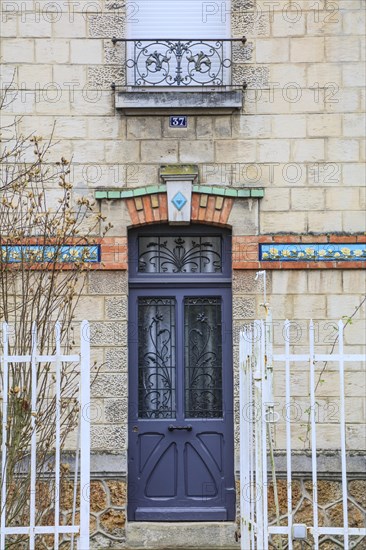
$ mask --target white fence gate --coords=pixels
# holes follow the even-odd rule
[[[366,528],[350,528],[348,517],[345,394],[345,363],[354,362],[364,362],[366,358],[363,354],[344,354],[343,321],[338,322],[338,351],[330,354],[315,353],[315,327],[311,320],[308,331],[309,347],[307,352],[302,354],[291,353],[290,322],[285,320],[283,331],[285,343],[283,353],[273,355],[273,325],[270,311],[268,309],[266,321],[257,321],[240,332],[240,424],[241,546],[242,550],[268,550],[270,535],[282,535],[285,539],[284,546],[280,543],[279,548],[287,548],[292,550],[295,540],[305,541],[308,535],[312,535],[313,543],[308,546],[318,550],[320,538],[326,535],[342,537],[344,550],[350,549],[350,536],[366,536]],[[269,525],[268,516],[268,471],[272,471],[271,478],[276,505],[276,479],[274,461],[273,428],[279,419],[273,396],[273,379],[276,375],[276,368],[280,363],[284,366],[286,407],[291,407],[292,402],[291,381],[291,366],[300,363],[308,365],[310,375],[309,426],[312,472],[312,504],[313,516],[312,525],[295,524],[293,520],[292,485],[292,423],[287,419],[285,428],[286,450],[287,492],[287,525],[282,521],[275,525]],[[318,425],[316,415],[316,362],[329,362],[338,364],[339,396],[339,446],[341,458],[343,518],[343,527],[319,526],[318,507],[317,430]]]
[[[0,550],[6,549],[6,536],[23,535],[29,537],[29,550],[35,550],[37,535],[54,535],[54,550],[59,549],[59,535],[70,535],[70,548],[74,549],[74,539],[76,535],[77,548],[81,550],[89,550],[89,520],[90,504],[89,500],[90,480],[90,423],[88,411],[90,404],[90,356],[89,325],[88,321],[82,321],[80,329],[80,354],[64,355],[61,351],[61,330],[58,322],[55,327],[56,354],[52,355],[39,355],[37,351],[37,333],[35,325],[32,330],[32,347],[30,355],[9,355],[9,337],[10,327],[4,322],[3,327],[3,352],[1,356],[1,363],[3,387],[1,388],[2,410],[1,486]],[[7,464],[7,436],[8,422],[9,368],[10,363],[14,364],[29,363],[31,384],[31,430],[30,463],[29,525],[23,526],[6,526]],[[36,525],[37,484],[37,427],[36,423],[37,413],[37,369],[40,363],[47,363],[54,366],[55,418],[49,420],[55,422],[54,478],[54,525]],[[79,417],[77,449],[75,455],[75,468],[73,510],[70,525],[60,525],[61,434],[61,398],[61,369],[72,363],[77,363],[80,370],[79,379]],[[80,491],[80,522],[75,522],[76,502],[76,494],[78,475]]]

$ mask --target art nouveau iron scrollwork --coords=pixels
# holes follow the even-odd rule
[[[165,418],[175,418],[175,300],[171,298],[138,298],[139,312],[138,316],[139,320],[138,333],[139,340],[138,355],[139,377],[139,417],[160,419]]]
[[[221,298],[185,298],[185,408],[186,418],[220,418],[222,414],[222,354],[221,343],[222,339],[221,320]]]
[[[133,43],[133,55],[126,60],[126,67],[131,70],[129,74],[132,80],[126,84],[136,86],[190,86],[194,85],[205,86],[221,86],[227,83],[227,74],[231,64],[231,60],[225,56],[224,40],[216,40],[212,41],[204,40],[136,40]]]
[[[196,236],[183,238],[179,236],[175,237],[143,237],[139,238],[138,272],[159,273],[213,273],[222,271],[222,262],[221,241],[221,237],[202,237]]]
[[[186,298],[184,302],[185,350],[185,417],[196,418],[218,418],[222,416],[222,361],[221,298]],[[175,418],[175,303],[173,298],[139,298],[139,347],[138,351],[139,361],[139,418]]]

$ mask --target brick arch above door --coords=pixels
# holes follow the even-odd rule
[[[193,185],[190,215],[190,222],[207,224],[231,228],[236,225],[238,217],[234,215],[233,209],[238,199],[260,199],[265,195],[262,188],[244,188],[240,189],[201,185]],[[138,226],[157,223],[168,223],[168,199],[165,185],[159,185],[140,188],[118,190],[112,189],[96,190],[95,198],[111,200],[121,199],[125,202],[128,213],[126,221],[128,227]]]
[[[95,191],[95,199],[100,200],[101,215],[106,222],[111,223],[112,227],[100,243],[100,268],[110,270],[127,269],[127,229],[149,225],[169,223],[167,185],[150,185],[142,187],[113,189],[104,188]],[[252,235],[258,235],[258,202],[264,195],[264,190],[260,188],[238,188],[210,185],[193,184],[189,219],[188,224],[202,224],[231,229],[235,248],[240,248],[240,253],[233,251],[233,270],[236,264],[242,263],[242,236],[250,240],[249,245],[245,244],[245,258],[252,266],[252,262],[258,260],[258,248],[257,241],[252,245]],[[248,255],[248,245],[251,251]]]
[[[197,222],[206,223],[228,227],[228,220],[233,204],[233,199],[231,198],[194,193],[192,194],[191,215],[191,222]],[[133,226],[144,225],[152,223],[168,221],[168,212],[167,197],[166,193],[160,193],[156,195],[148,195],[127,200],[127,205]]]
[[[261,234],[259,227],[259,201],[264,195],[264,190],[260,188],[236,188],[205,185],[193,185],[190,222],[230,228],[232,232],[232,270],[285,269],[363,269],[366,261],[365,248],[366,238],[365,234],[341,235],[307,233],[289,234],[283,232],[276,234]],[[168,199],[165,185],[152,185],[137,188],[101,189],[95,191],[95,198],[101,201],[100,205],[102,218],[113,225],[111,229],[103,239],[95,239],[95,244],[99,246],[99,262],[91,265],[91,269],[127,270],[127,232],[129,228],[168,222]]]

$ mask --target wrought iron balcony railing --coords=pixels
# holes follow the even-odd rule
[[[133,39],[112,39],[112,43],[125,42],[125,77],[127,86],[140,87],[211,87],[223,87],[231,84],[231,42],[240,42],[244,45],[246,41],[245,37],[238,39]]]

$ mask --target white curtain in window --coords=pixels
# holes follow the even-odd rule
[[[127,4],[127,38],[196,38],[230,38],[230,14],[231,4],[230,0],[134,0]]]
[[[192,86],[220,86],[228,84],[230,80],[230,43],[220,41],[230,37],[230,0],[217,1],[205,0],[135,0],[127,5],[127,38],[136,41],[128,43],[127,56],[127,76],[128,84],[134,86],[162,86],[186,88]]]

